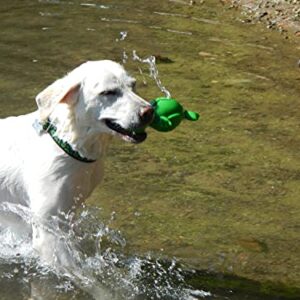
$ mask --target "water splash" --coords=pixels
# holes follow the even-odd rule
[[[128,56],[125,50],[123,50],[122,56],[122,60],[123,64],[127,64],[126,63],[128,59]]]
[[[48,230],[54,233],[57,238],[64,241],[76,263],[76,269],[57,268],[42,263],[33,251],[31,244],[31,234],[18,236],[8,228],[0,230],[1,243],[0,248],[0,273],[1,282],[7,281],[9,285],[14,284],[14,289],[21,289],[26,297],[49,299],[53,299],[53,294],[62,295],[72,295],[72,299],[86,299],[117,300],[154,300],[158,299],[179,300],[187,300],[203,298],[205,294],[197,295],[196,291],[191,291],[185,281],[184,272],[175,260],[163,260],[151,256],[141,257],[133,256],[129,257],[125,255],[126,241],[120,232],[111,228],[116,214],[112,213],[110,220],[105,225],[100,218],[101,210],[94,207],[83,207],[76,220],[70,223],[74,216],[69,214],[63,214],[59,217],[51,218],[46,225]],[[29,228],[31,228],[33,218],[29,209],[20,205],[4,203],[0,205],[0,214],[13,214]]]
[[[116,39],[117,42],[120,41],[126,40],[124,39],[127,37],[128,33],[127,31],[121,31],[120,34],[120,38]]]
[[[127,38],[128,34],[128,32],[126,31],[121,31],[120,33],[120,37],[116,39],[116,42],[123,41]],[[122,56],[122,60],[123,64],[127,64],[126,63],[128,59],[128,57],[126,53],[125,48],[123,50]]]
[[[156,66],[156,60],[155,56],[150,56],[144,59],[138,56],[136,50],[133,50],[133,56],[132,56],[134,61],[138,61],[142,63],[147,64],[149,67],[149,74],[150,78],[154,79],[155,82],[158,88],[164,93],[166,98],[171,98],[171,94],[162,83],[159,77],[159,75],[158,70]]]

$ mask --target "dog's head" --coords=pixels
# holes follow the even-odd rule
[[[75,124],[76,128],[84,128],[85,131],[91,134],[108,133],[121,136],[125,140],[136,143],[141,142],[146,139],[146,133],[141,130],[151,122],[153,118],[153,110],[150,104],[134,93],[135,79],[129,76],[121,65],[115,62],[107,60],[102,61],[89,61],[79,66],[63,78],[56,81],[36,96],[36,101],[39,109],[40,117],[40,121],[43,122],[50,118],[51,120],[56,119],[55,122],[62,123],[67,121],[62,119],[68,119]]]

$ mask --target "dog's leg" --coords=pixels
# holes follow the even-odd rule
[[[56,268],[61,269],[76,269],[76,263],[74,258],[71,253],[70,246],[63,235],[61,231],[55,232],[52,227],[47,224],[43,224],[40,222],[34,222],[33,227],[33,247],[38,253],[42,261]]]
[[[66,203],[71,203],[69,198],[65,197],[64,201],[61,201],[61,195],[62,187],[57,184],[52,183],[48,185],[39,184],[39,190],[32,190],[30,202],[32,214],[33,247],[40,257],[41,261],[52,266],[60,268],[75,268],[75,260],[70,250],[69,241],[67,241],[68,225],[71,221],[64,217],[62,213],[70,210],[71,205],[67,205]],[[64,195],[68,195],[67,191],[63,191]],[[64,203],[66,207],[62,207]]]
[[[93,299],[111,300],[115,299],[111,292],[99,282],[97,280],[92,273],[90,274],[88,270],[83,271],[72,255],[72,251],[75,250],[68,247],[72,246],[64,238],[57,236],[40,224],[35,224],[33,227],[33,246],[39,253],[42,260],[47,262],[47,264],[51,263],[58,271],[70,277],[76,286],[91,295]],[[33,291],[37,292],[35,285],[33,285]]]

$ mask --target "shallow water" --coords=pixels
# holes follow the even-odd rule
[[[172,133],[160,134],[150,130],[148,140],[140,146],[134,146],[115,141],[107,160],[105,182],[92,196],[88,204],[102,209],[91,220],[80,224],[88,234],[86,242],[80,249],[82,267],[118,297],[131,297],[177,299],[188,289],[199,290],[199,297],[222,299],[296,299],[300,296],[299,176],[299,87],[300,73],[297,63],[299,59],[300,46],[296,41],[284,39],[278,32],[270,31],[261,26],[243,23],[239,14],[213,0],[189,6],[189,1],[99,1],[14,0],[1,2],[0,63],[0,115],[23,114],[35,109],[34,96],[47,85],[83,61],[109,58],[124,63],[126,68],[138,79],[138,93],[149,100],[164,94],[149,75],[149,65],[133,59],[135,53],[143,59],[155,54],[161,85],[190,109],[200,112],[202,119],[196,123],[185,123]],[[44,299],[90,299],[91,295],[72,283],[72,279],[42,267],[30,252],[30,244],[22,243],[22,256],[15,252],[11,238],[6,231],[1,254],[1,299],[25,299],[31,296]],[[130,278],[138,260],[143,266],[143,273]],[[95,245],[97,232],[103,235],[101,252]],[[171,268],[173,256],[182,263]],[[157,286],[155,281],[162,273],[167,274]],[[104,272],[97,272],[102,258]]]

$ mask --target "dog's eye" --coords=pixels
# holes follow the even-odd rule
[[[100,95],[103,96],[117,96],[119,94],[119,90],[118,89],[114,89],[112,90],[106,90],[101,92]]]

